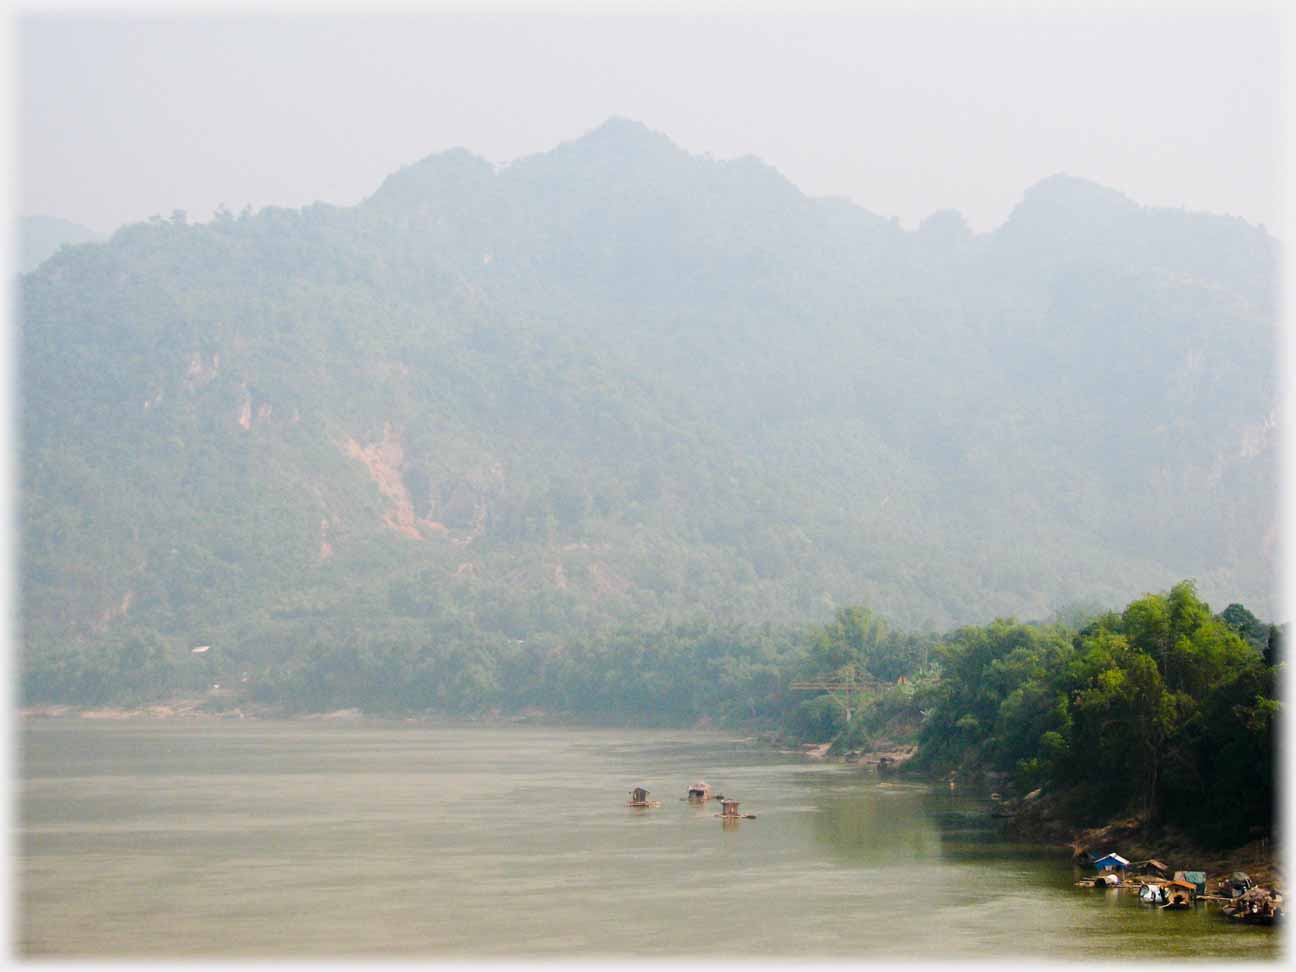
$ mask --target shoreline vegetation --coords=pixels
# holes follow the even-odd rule
[[[480,689],[446,703],[445,690],[418,695],[401,677],[402,656],[377,646],[345,643],[323,646],[295,669],[251,670],[209,648],[176,664],[147,643],[127,643],[120,654],[98,660],[67,656],[54,668],[24,669],[23,719],[276,719],[465,726],[712,728],[741,733],[779,752],[874,767],[880,777],[926,783],[986,796],[1006,831],[1020,839],[1093,852],[1163,860],[1219,878],[1239,869],[1266,883],[1283,883],[1276,843],[1277,755],[1285,632],[1235,604],[1214,615],[1188,580],[1165,593],[1144,595],[1119,612],[1077,611],[1044,624],[1002,619],[937,635],[898,632],[863,607],[841,608],[829,624],[802,629],[748,631],[682,624],[656,631],[622,631],[600,647],[581,646],[549,653],[539,668],[506,670],[493,682],[480,654],[468,672],[418,672]],[[140,658],[152,678],[137,677]]]

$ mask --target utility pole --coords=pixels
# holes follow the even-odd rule
[[[866,673],[860,672],[852,663],[831,676],[815,679],[795,681],[789,687],[796,691],[824,691],[843,708],[848,726],[859,706],[853,700],[878,687],[882,684]]]

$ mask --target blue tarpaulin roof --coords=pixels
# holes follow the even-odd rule
[[[1110,853],[1094,861],[1094,866],[1100,869],[1109,868],[1125,868],[1129,866],[1129,861],[1118,854],[1114,853]]]

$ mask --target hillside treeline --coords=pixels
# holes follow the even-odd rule
[[[1004,619],[935,636],[898,631],[863,607],[842,608],[828,624],[802,628],[679,623],[649,629],[629,627],[583,637],[518,639],[469,634],[445,643],[356,628],[316,633],[282,662],[256,667],[215,647],[200,653],[165,645],[155,634],[137,633],[88,650],[72,648],[31,657],[22,671],[24,703],[140,704],[198,692],[211,710],[258,703],[292,714],[354,707],[374,715],[441,713],[462,715],[509,714],[535,709],[587,719],[662,725],[713,724],[775,728],[792,740],[833,741],[837,751],[917,740],[916,766],[931,773],[1008,774],[1022,792],[1037,786],[1069,788],[1078,818],[1100,820],[1123,810],[1179,824],[1219,844],[1244,839],[1250,827],[1271,828],[1275,794],[1280,630],[1236,603],[1215,616],[1187,581],[1131,602],[1124,610],[1037,624]],[[796,681],[849,678],[866,686],[848,723],[840,702],[827,692],[793,690]]]

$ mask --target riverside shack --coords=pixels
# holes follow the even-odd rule
[[[1130,862],[1118,854],[1113,852],[1095,860],[1092,865],[1100,872],[1111,871],[1119,871],[1123,872],[1129,867]]]
[[[1153,859],[1137,862],[1132,866],[1139,875],[1161,878],[1164,879],[1170,877],[1170,871],[1167,865],[1160,861]]]
[[[1206,876],[1205,872],[1198,870],[1190,871],[1176,871],[1174,877],[1175,881],[1187,882],[1193,886],[1197,894],[1202,894],[1206,893]]]

